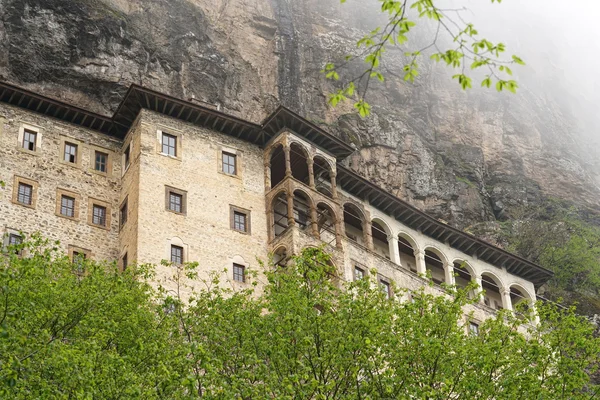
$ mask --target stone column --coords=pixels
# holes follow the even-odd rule
[[[345,235],[344,228],[343,220],[340,218],[338,218],[335,223],[336,241],[336,248],[340,249],[343,247],[342,243],[342,239]]]
[[[288,226],[293,226],[295,225],[294,212],[293,206],[294,202],[294,196],[292,192],[288,190],[287,195],[287,200]]]
[[[320,237],[318,225],[318,221],[317,210],[314,204],[310,204],[310,213],[311,221],[312,233],[315,238],[319,239]]]
[[[512,302],[512,301],[510,297],[510,289],[508,288],[501,288],[500,291],[501,292],[503,308],[509,310],[513,311]]]
[[[479,303],[484,304],[484,296],[480,294],[482,291],[482,279],[481,275],[477,275],[474,277],[473,278],[478,286],[474,294],[479,296]]]
[[[288,177],[292,176],[291,165],[291,151],[290,146],[284,146],[283,149],[284,149],[285,161],[285,167],[286,169],[285,176]]]
[[[418,251],[416,249],[414,253],[416,264],[417,273],[419,274],[426,275],[426,274],[425,253],[422,251]]]
[[[455,284],[454,268],[453,264],[445,264],[444,268],[445,276],[445,280],[446,284],[454,286]]]
[[[270,162],[266,162],[264,166],[264,170],[265,188],[265,193],[267,193],[271,188],[271,166]]]
[[[309,157],[307,160],[308,166],[309,182],[309,186],[314,189],[315,189],[315,185],[314,168],[314,161],[312,157]]]
[[[389,249],[390,257],[391,261],[398,265],[399,266],[401,266],[400,254],[399,253],[398,238],[395,236],[388,236],[387,240],[388,240]]]
[[[374,250],[372,236],[372,225],[370,220],[364,220],[362,224],[363,234],[365,245],[368,249],[372,251]]]
[[[331,174],[331,190],[333,199],[337,199],[338,197],[336,182],[336,173],[332,171]]]

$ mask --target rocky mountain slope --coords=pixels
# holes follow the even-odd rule
[[[467,93],[460,91],[442,66],[425,64],[420,81],[411,86],[395,76],[402,57],[400,52],[390,52],[387,63],[390,72],[385,83],[371,86],[370,100],[374,108],[372,117],[361,120],[348,104],[331,110],[326,103],[326,94],[334,89],[319,72],[325,62],[351,51],[362,32],[375,26],[378,15],[375,1],[341,5],[335,0],[0,0],[0,78],[102,113],[112,113],[130,83],[136,83],[186,99],[192,97],[221,105],[225,111],[258,122],[280,102],[355,144],[358,150],[348,161],[352,168],[404,199],[463,229],[478,223],[511,218],[511,211],[521,206],[543,202],[547,198],[562,198],[593,211],[600,210],[600,176],[596,150],[583,139],[586,126],[578,119],[569,102],[568,92],[555,85],[547,85],[555,72],[546,64],[541,75],[531,67],[522,71],[519,95],[501,94],[476,89]]]

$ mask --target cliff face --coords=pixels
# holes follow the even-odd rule
[[[375,4],[340,5],[338,1],[235,0],[0,0],[0,78],[107,115],[114,111],[129,83],[136,83],[186,99],[192,97],[221,105],[225,111],[258,122],[280,102],[357,145],[358,151],[348,161],[351,167],[390,191],[438,217],[462,228],[481,222],[509,218],[514,207],[540,202],[549,197],[566,199],[584,207],[600,210],[600,171],[581,134],[582,126],[568,106],[567,93],[555,88],[550,91],[545,85],[551,73],[539,77],[532,68],[523,72],[519,95],[499,94],[476,89],[467,93],[460,91],[442,66],[424,65],[419,83],[411,85],[394,76],[401,63],[401,52],[390,52],[387,62],[390,70],[385,83],[371,85],[372,117],[361,120],[347,104],[332,110],[326,104],[326,94],[335,88],[318,73],[325,62],[351,52],[360,33],[375,26],[378,15]],[[349,67],[350,73],[360,71],[360,65]]]

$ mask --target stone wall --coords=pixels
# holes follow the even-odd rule
[[[118,141],[108,136],[0,103],[0,179],[6,183],[6,187],[0,190],[0,233],[4,234],[9,230],[22,231],[28,235],[39,231],[48,239],[60,241],[60,245],[67,253],[69,246],[91,251],[95,260],[113,260],[117,258],[118,238],[118,219],[117,215],[120,187],[120,145]],[[15,177],[21,177],[33,181],[37,202],[33,208],[14,203]],[[88,223],[91,199],[96,199],[109,204],[110,229],[102,229]],[[57,215],[57,195],[60,199],[59,189],[75,197],[77,214],[74,219]],[[93,171],[93,152],[96,148],[109,154],[111,168],[106,175]],[[78,145],[77,162],[73,165],[62,161],[61,152],[65,139]],[[23,127],[39,132],[36,151],[28,151],[22,148]]]

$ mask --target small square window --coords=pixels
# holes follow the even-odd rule
[[[171,255],[170,259],[172,263],[177,264],[182,264],[183,262],[184,256],[183,251],[184,251],[182,247],[174,245],[171,245]]]
[[[365,276],[365,270],[357,266],[355,266],[354,271],[354,280],[357,281],[363,279]]]
[[[237,175],[237,156],[234,154],[226,152],[222,152],[222,171],[227,174],[233,175]]]
[[[120,227],[123,227],[126,222],[127,222],[128,212],[128,204],[127,199],[126,199],[121,206],[119,214]]]
[[[391,298],[391,289],[390,284],[387,280],[383,279],[380,279],[379,282],[379,286],[381,290],[385,295],[387,299]]]
[[[75,214],[75,198],[69,196],[63,195],[61,197],[61,201],[60,214],[64,216],[74,218]]]
[[[107,173],[108,165],[108,154],[99,151],[95,151],[95,161],[94,168],[95,170],[103,173]]]
[[[85,253],[76,251],[72,251],[72,263],[75,265],[77,274],[78,273],[83,273],[84,271],[84,263],[87,257]]]
[[[233,263],[233,277],[234,281],[245,283],[245,266],[243,265]]]
[[[479,326],[477,323],[470,321],[469,324],[469,333],[473,336],[478,336],[479,334]]]
[[[27,150],[31,151],[35,151],[36,150],[36,146],[37,132],[32,131],[27,129],[25,129],[23,133],[23,140],[22,147]]]
[[[7,233],[9,234],[5,236],[4,245],[7,246],[18,246],[23,243],[23,239],[19,234],[13,233]],[[22,249],[14,249],[14,254],[19,255],[23,254],[22,253]]]
[[[165,154],[175,157],[177,156],[177,137],[166,133],[162,133],[162,153]]]
[[[19,182],[18,187],[17,202],[18,202],[25,205],[32,205],[33,186],[28,184],[23,183]]]
[[[65,141],[64,148],[64,161],[71,163],[77,163],[77,145],[72,143],[66,142]]]
[[[107,211],[106,207],[94,204],[93,206],[92,223],[95,225],[106,227],[106,212]]]
[[[185,215],[187,211],[187,204],[186,206],[187,198],[187,192],[170,186],[165,186],[165,209],[172,212]]]

